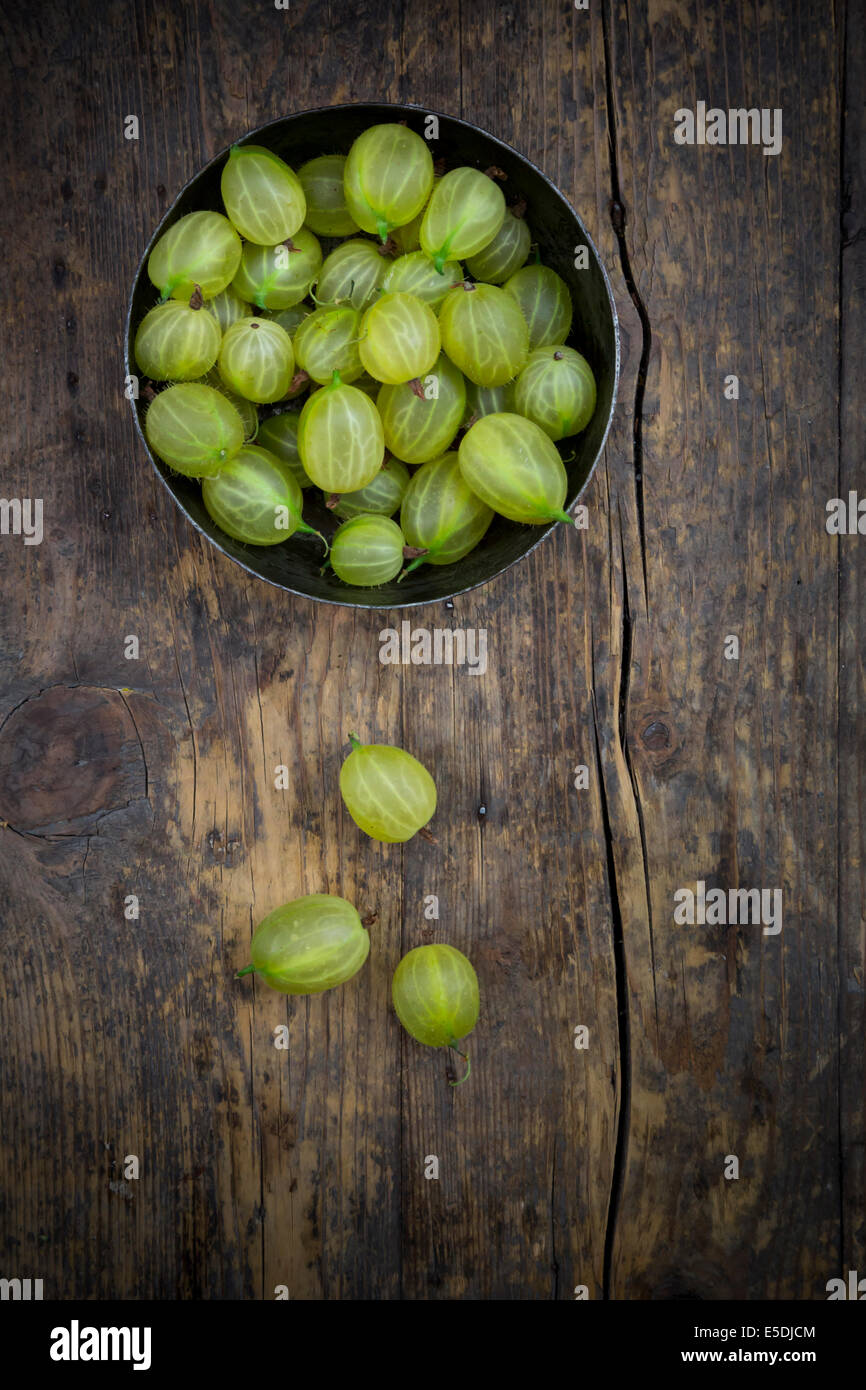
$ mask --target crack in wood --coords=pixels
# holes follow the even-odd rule
[[[603,773],[596,707],[593,696],[593,708],[601,806],[610,885],[621,1083],[613,1166],[605,1231],[602,1278],[604,1299],[611,1299],[613,1271],[613,1247],[624,1180],[631,1105],[631,1067],[628,983],[622,912],[617,885],[610,813]],[[632,433],[635,494],[643,583],[644,607],[648,611],[648,584],[643,486],[643,408],[652,337],[649,317],[633,276],[625,232],[626,214],[622,198],[618,162],[617,133],[608,11],[603,5],[601,14],[611,182],[610,217],[616,239],[623,278],[641,325],[641,350],[634,396]],[[632,650],[632,622],[624,541],[620,519],[620,545],[623,579],[622,633],[617,730],[638,819],[648,919],[657,1028],[658,1019],[648,857],[643,813],[629,750],[627,720]]]

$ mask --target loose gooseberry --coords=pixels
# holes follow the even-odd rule
[[[468,1054],[460,1051],[459,1043],[476,1027],[480,1008],[479,986],[476,972],[467,957],[455,948],[445,944],[431,944],[410,950],[398,964],[392,983],[392,997],[396,1013],[406,1031],[415,1039],[428,1046],[451,1048],[465,1059],[467,1066],[462,1082],[470,1075]]]
[[[362,831],[374,839],[387,843],[399,843],[411,839],[432,817],[436,808],[436,789],[434,780],[424,765],[403,749],[388,745],[363,744],[351,734],[352,751],[341,766],[339,781],[341,795],[352,818]]]
[[[291,995],[318,994],[347,982],[357,973],[366,961],[370,948],[370,938],[356,909],[346,900],[335,895],[314,894],[299,898],[271,912],[257,927],[251,942],[252,964],[238,972],[238,977],[254,972],[276,991]]]

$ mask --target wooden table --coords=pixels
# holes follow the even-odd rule
[[[1,1275],[44,1278],[46,1297],[246,1299],[452,1299],[695,1298],[824,1299],[827,1280],[865,1267],[863,649],[866,633],[866,539],[828,533],[826,503],[862,486],[864,343],[864,28],[854,7],[651,0],[575,8],[565,0],[336,4],[82,2],[3,18],[7,98],[3,386],[4,496],[44,498],[44,542],[0,536],[3,593],[0,764],[2,983]],[[122,335],[128,290],[141,249],[177,190],[205,161],[256,124],[309,105],[403,99],[475,120],[538,162],[583,215],[615,285],[625,362],[612,433],[588,494],[589,531],[560,531],[501,579],[413,622],[488,630],[488,672],[380,664],[378,632],[401,617],[295,603],[215,553],[176,511],[138,445],[123,388]],[[368,967],[346,988],[296,1002],[235,977],[256,921],[282,901],[312,890],[341,893],[378,915]],[[445,1057],[406,1038],[389,1007],[390,976],[403,951],[430,940],[450,940],[474,959],[484,998],[469,1085],[449,1088]],[[336,781],[348,730],[408,747],[436,771],[438,844],[376,845],[354,829],[340,803]],[[676,113],[701,103],[783,110],[783,149],[677,144]],[[674,893],[709,888],[782,890],[783,926],[677,924]],[[289,768],[290,794],[274,790],[275,766]],[[439,895],[440,920],[423,915],[428,894]]]

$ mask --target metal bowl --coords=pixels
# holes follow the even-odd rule
[[[562,441],[559,447],[568,461],[568,509],[581,497],[605,443],[615,402],[619,369],[619,326],[608,279],[594,245],[576,212],[548,178],[526,158],[495,137],[462,120],[412,105],[360,103],[325,107],[288,116],[254,130],[239,143],[257,143],[272,149],[294,168],[320,153],[347,152],[355,138],[373,124],[402,121],[423,136],[427,115],[438,115],[439,137],[429,145],[435,159],[444,158],[447,168],[468,164],[483,169],[496,165],[507,177],[502,186],[509,204],[524,198],[527,219],[544,264],[554,268],[570,287],[575,311],[570,343],[585,355],[595,374],[599,396],[593,421],[581,435]],[[540,544],[553,526],[524,526],[496,516],[482,542],[461,561],[445,566],[422,565],[405,578],[370,590],[347,587],[330,572],[321,575],[322,549],[317,539],[297,534],[280,546],[254,547],[234,541],[218,528],[204,509],[200,483],[172,472],[148,448],[143,427],[146,404],[141,398],[133,402],[137,429],[154,468],[186,517],[221,551],[251,573],[287,591],[319,601],[361,608],[384,609],[416,606],[443,600],[490,581]],[[223,210],[219,180],[228,151],[223,151],[188,182],[155,230],[138,267],[131,292],[126,329],[126,373],[137,373],[132,344],[139,323],[158,297],[146,273],[146,262],[158,238],[183,215],[199,209]],[[333,531],[335,518],[305,492],[305,520]],[[575,269],[576,247],[588,249],[588,268]]]

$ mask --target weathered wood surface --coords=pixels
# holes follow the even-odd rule
[[[570,1298],[581,1283],[593,1298],[823,1297],[826,1280],[863,1263],[864,1160],[861,538],[827,536],[824,502],[857,485],[862,453],[862,37],[850,23],[843,152],[844,11],[690,5],[442,4],[134,6],[113,2],[0,20],[9,73],[11,190],[0,211],[11,274],[4,282],[4,496],[44,496],[47,534],[41,547],[4,536],[0,761],[2,1120],[0,1127],[0,1274],[40,1277],[55,1297],[268,1298],[284,1283],[294,1298]],[[122,325],[128,286],[147,235],[178,188],[205,160],[253,125],[305,106],[384,97],[458,113],[492,130],[537,161],[579,208],[612,275],[624,340],[623,382],[609,445],[589,491],[590,532],[559,534],[496,583],[412,620],[489,630],[488,674],[378,664],[378,631],[400,617],[293,603],[214,553],[176,513],[137,445],[122,388]],[[307,891],[338,891],[379,914],[369,966],[346,989],[294,1004],[234,976],[256,920],[283,900]],[[435,933],[473,956],[484,992],[470,1085],[451,1091],[442,1058],[406,1040],[389,1009],[390,973],[402,953]],[[437,771],[437,845],[375,846],[356,831],[340,805],[336,778],[348,729],[405,744]],[[699,101],[784,108],[783,154],[674,145],[673,112]],[[713,886],[783,888],[784,928],[675,926],[672,894],[701,880]],[[289,766],[291,794],[273,791],[275,765]],[[440,895],[440,923],[423,919],[425,894]],[[126,1154],[140,1156],[141,1178],[123,1181]],[[140,141],[122,138],[128,113],[140,115]],[[271,1045],[277,1024],[289,1024],[288,1054]],[[843,158],[851,205],[839,228]],[[424,1181],[427,1154],[440,1157],[440,1181]],[[739,375],[740,401],[723,398],[727,374]],[[726,1154],[739,1155],[740,1179],[724,1180]],[[141,660],[124,659],[126,635],[139,636]],[[579,763],[591,767],[590,789],[572,787]],[[591,1030],[587,1053],[572,1045],[577,1024]],[[727,634],[740,637],[739,661],[724,658]],[[123,917],[129,893],[140,897],[139,921]]]

